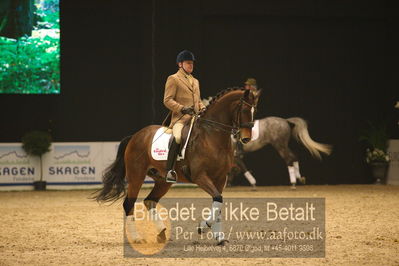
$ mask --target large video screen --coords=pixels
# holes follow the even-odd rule
[[[7,94],[60,94],[60,31],[59,0],[0,0],[0,93]]]

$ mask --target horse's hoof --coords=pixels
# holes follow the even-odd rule
[[[205,231],[205,227],[204,229],[201,225],[201,222],[200,222],[197,227],[197,233],[200,235],[204,233]]]
[[[228,244],[230,242],[227,240],[222,240],[218,242],[217,246],[224,246]]]
[[[200,227],[200,224],[197,228],[197,230],[198,234],[202,234],[205,233],[206,229],[207,228]]]
[[[299,181],[303,184],[306,184],[306,178],[305,177],[301,177],[300,179],[299,177]]]
[[[294,185],[292,185],[291,188],[291,190],[296,190],[296,186]]]
[[[160,243],[165,243],[167,238],[166,237],[166,229],[162,230],[157,236],[157,242]]]
[[[144,239],[134,239],[132,242],[135,244],[145,244],[148,242]]]
[[[256,191],[257,189],[256,185],[253,185],[251,189],[251,191]]]
[[[206,230],[210,228],[210,226],[205,222],[207,221],[201,221],[198,226],[197,229],[198,234],[202,234],[205,233]]]

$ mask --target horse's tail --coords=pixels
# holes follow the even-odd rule
[[[96,191],[96,195],[93,199],[99,202],[104,202],[115,201],[122,197],[126,195],[125,184],[126,186],[125,177],[126,172],[125,167],[124,156],[126,148],[132,136],[128,136],[123,139],[120,143],[118,148],[117,155],[115,160],[105,171],[103,175],[103,186],[100,190]]]
[[[292,117],[285,120],[295,125],[293,126],[292,132],[297,141],[302,143],[315,158],[321,159],[321,155],[320,152],[325,154],[330,155],[332,151],[332,146],[327,144],[324,144],[313,141],[309,135],[307,124],[307,122],[303,119],[299,117]]]

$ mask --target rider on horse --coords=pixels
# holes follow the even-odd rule
[[[253,91],[257,91],[257,83],[256,79],[252,78],[248,78],[244,84],[245,84],[245,89],[248,89]]]
[[[169,126],[173,131],[173,138],[169,150],[166,169],[167,172],[166,177],[166,182],[175,183],[177,180],[177,175],[174,169],[174,165],[180,148],[181,140],[181,132],[185,123],[196,113],[201,111],[206,108],[201,101],[199,85],[199,81],[192,76],[195,58],[193,54],[190,51],[184,50],[178,54],[176,62],[179,68],[179,70],[174,74],[169,76],[166,82],[164,96],[164,104],[170,111],[171,115],[171,122]]]

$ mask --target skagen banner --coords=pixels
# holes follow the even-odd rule
[[[69,189],[78,187],[81,188],[91,188],[101,186],[103,172],[115,159],[120,142],[78,142],[74,143],[64,142],[53,142],[49,151],[42,156],[43,174],[43,180],[47,182],[47,189]],[[0,143],[0,190],[33,190],[33,181],[39,181],[41,170],[39,157],[27,155],[23,149],[21,143]],[[145,183],[153,183],[152,178],[146,177]]]
[[[88,184],[101,183],[102,160],[102,143],[55,143],[51,146],[51,150],[44,157],[44,171],[46,180],[49,184],[66,183],[84,183]]]
[[[49,151],[42,156],[43,174],[43,180],[46,181],[49,188],[55,187],[60,188],[70,185],[100,185],[102,182],[102,174],[104,169],[114,161],[116,155],[119,143],[117,142],[88,142],[86,143],[53,143]],[[33,182],[40,179],[41,167],[39,157],[27,155],[23,149],[21,143],[2,143],[0,146],[0,187],[7,189],[15,187],[15,189],[27,188],[33,189]]]
[[[148,210],[142,202],[136,203],[133,219],[125,217],[124,236],[124,256],[129,257],[168,257],[172,258],[201,257],[279,257],[316,258],[325,257],[325,198],[267,198],[237,199],[225,198],[220,207],[221,214],[211,228],[205,228],[201,225],[201,221],[208,221],[212,215],[212,202],[209,198],[205,199],[195,198],[163,198],[155,209]],[[223,241],[223,245],[217,245]]]
[[[6,144],[0,144],[0,186],[14,185],[19,187],[24,186],[31,186],[32,182],[40,178],[40,163],[39,158],[28,156],[22,148],[22,145],[19,143],[10,143]]]

